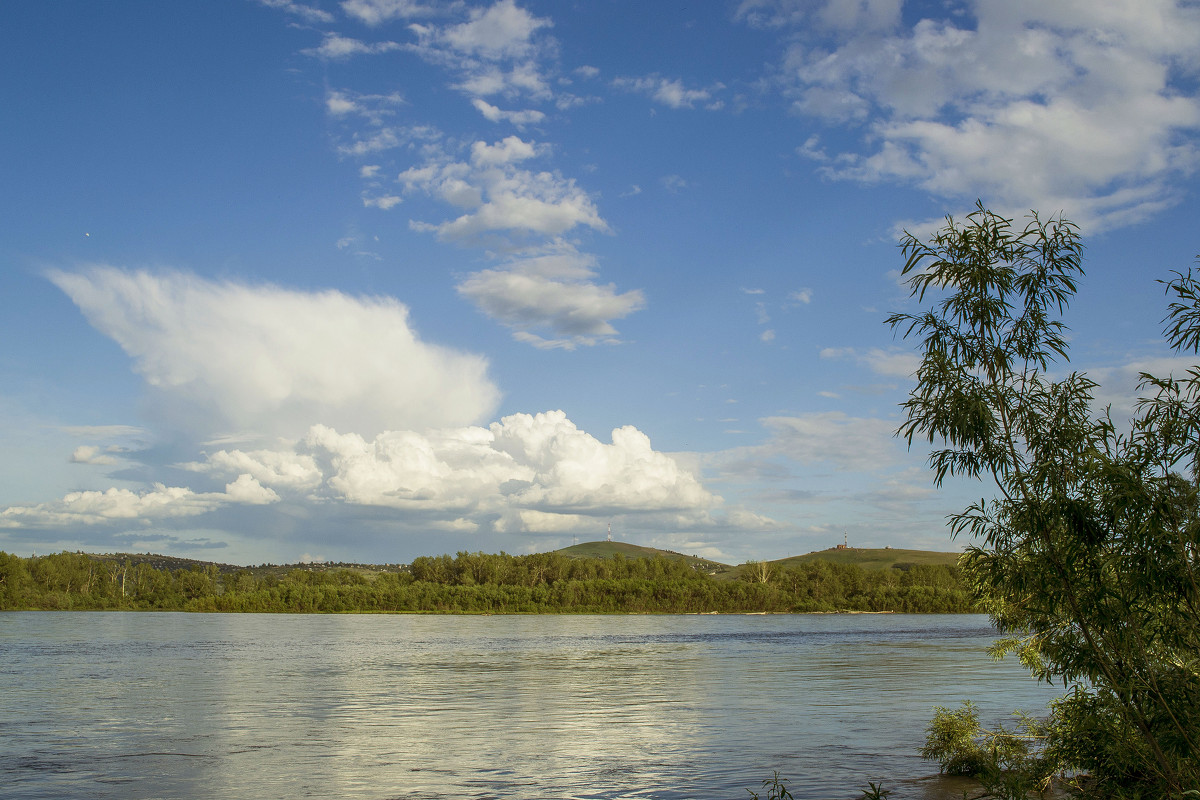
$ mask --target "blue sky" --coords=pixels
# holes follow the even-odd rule
[[[0,256],[0,549],[22,554],[67,550],[159,552],[241,564],[309,559],[385,562],[460,550],[524,553],[613,537],[734,562],[802,553],[836,544],[954,549],[943,519],[991,488],[963,482],[934,490],[923,452],[893,439],[916,356],[882,324],[888,313],[914,308],[898,281],[900,232],[927,231],[981,201],[1006,215],[1064,213],[1084,228],[1088,273],[1068,314],[1075,367],[1102,381],[1100,401],[1127,410],[1137,372],[1181,370],[1160,336],[1164,301],[1157,279],[1192,265],[1200,246],[1197,168],[1200,164],[1200,8],[1195,3],[843,0],[488,2],[220,0],[203,3],[7,3],[0,12],[0,77],[4,107]]]

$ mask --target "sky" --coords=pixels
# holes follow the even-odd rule
[[[895,337],[884,318],[918,308],[901,281],[900,235],[926,234],[981,203],[1022,223],[1029,212],[1066,215],[1084,231],[1086,276],[1067,314],[1074,368],[1102,383],[1097,402],[1128,411],[1139,371],[1163,374],[1188,366],[1162,340],[1163,279],[1193,266],[1200,249],[1200,5],[1190,0],[945,0],[705,0],[696,4],[634,0],[212,0],[190,3],[16,0],[0,7],[0,385],[0,551],[153,552],[240,565],[318,560],[387,563],[454,551],[534,553],[607,537],[735,563],[800,554],[836,545],[957,550],[944,519],[993,489],[969,480],[934,486],[925,450],[894,438],[917,361],[914,343]]]

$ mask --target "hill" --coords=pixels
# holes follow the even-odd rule
[[[338,562],[325,562],[276,565],[241,566],[154,554],[123,554],[88,554],[91,558],[101,561],[122,563],[127,560],[132,564],[146,563],[155,568],[168,570],[215,567],[220,574],[226,575],[245,570],[259,577],[267,575],[283,576],[295,569],[319,573],[349,570],[370,578],[378,574],[404,568],[398,564],[379,565]],[[809,561],[820,560],[843,564],[856,564],[865,569],[903,568],[916,564],[933,564],[956,565],[960,554],[904,549],[831,548],[769,562],[776,567],[785,568]],[[719,579],[735,579],[741,572],[741,567],[682,553],[617,541],[592,541],[553,551],[570,558],[611,558],[618,553],[627,558],[652,558],[656,556],[684,561],[695,569]]]
[[[942,565],[957,566],[961,553],[886,548],[880,549],[836,547],[803,555],[772,561],[772,565],[785,568],[812,561],[820,560],[842,564],[856,564],[864,569],[881,570],[895,567],[901,569],[914,565]]]

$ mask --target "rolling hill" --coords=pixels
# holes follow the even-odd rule
[[[928,551],[890,548],[877,549],[861,548],[831,548],[824,550],[777,560],[771,562],[774,566],[785,568],[807,562],[819,560],[842,564],[856,564],[865,569],[884,569],[922,564],[956,566],[962,553]]]
[[[855,564],[865,569],[884,569],[922,564],[957,566],[960,553],[887,548],[878,549],[837,547],[771,561],[772,566],[786,568],[807,562],[819,560],[842,564]],[[651,558],[657,555],[674,559],[680,559],[718,578],[734,578],[740,573],[741,567],[672,551],[613,541],[593,541],[554,551],[573,558],[610,558],[619,553],[628,558]]]

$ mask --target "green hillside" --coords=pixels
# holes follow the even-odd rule
[[[855,564],[865,569],[886,569],[894,567],[904,568],[909,565],[957,565],[961,553],[953,552],[939,552],[889,548],[879,549],[857,548],[831,548],[824,550],[778,560],[771,562],[775,566],[785,568],[807,562],[820,560],[841,564]]]
[[[769,562],[776,567],[785,568],[812,561],[820,560],[841,564],[854,564],[864,569],[880,570],[895,567],[904,568],[911,565],[957,565],[960,553],[887,548],[877,549],[837,547]],[[720,579],[736,578],[741,572],[741,566],[730,565],[677,552],[613,541],[593,541],[554,551],[572,558],[612,558],[617,552],[627,558],[652,558],[656,556],[683,560],[697,569]]]
[[[669,559],[682,560],[697,569],[717,576],[736,573],[737,568],[729,565],[691,555],[687,555],[676,552],[615,541],[594,541],[575,545],[554,551],[571,558],[610,558],[619,553],[626,558],[652,558],[658,555]]]

